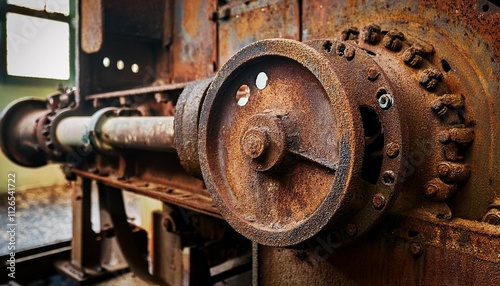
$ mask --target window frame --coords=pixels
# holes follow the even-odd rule
[[[25,84],[36,85],[55,85],[61,84],[68,86],[74,82],[75,74],[75,35],[77,27],[76,22],[74,17],[75,13],[75,1],[69,0],[70,4],[70,8],[69,15],[65,15],[61,13],[54,13],[32,9],[11,4],[8,4],[6,0],[0,2],[0,83],[5,84],[21,85]],[[11,75],[7,74],[7,26],[6,19],[7,13],[12,13],[67,23],[69,26],[69,62],[70,76],[68,80],[42,78]]]

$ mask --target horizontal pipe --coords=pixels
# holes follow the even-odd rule
[[[73,117],[68,117],[61,120],[57,126],[56,131],[56,137],[59,143],[63,145],[70,146],[80,146],[89,144],[88,137],[88,128],[90,123],[91,117],[75,116]]]
[[[166,117],[113,117],[105,120],[101,126],[100,134],[100,138],[103,142],[115,147],[161,151],[175,151],[174,146],[174,116]]]
[[[96,127],[95,133],[96,139],[107,145],[118,148],[129,149],[135,149],[161,151],[166,151],[171,152],[175,151],[174,144],[174,116],[167,117],[112,117],[106,118]],[[63,145],[74,147],[86,145],[90,144],[89,137],[90,126],[92,117],[69,117],[64,119],[57,125],[56,133],[57,141]]]

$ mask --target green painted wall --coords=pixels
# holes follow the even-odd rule
[[[62,171],[60,169],[59,165],[50,165],[39,168],[25,168],[14,164],[1,153],[0,156],[0,193],[7,192],[7,181],[8,173],[12,172],[16,172],[16,187],[20,189],[35,186],[47,186],[57,184],[63,184],[65,181]],[[29,96],[42,98],[43,100],[49,94],[56,92],[57,85],[53,84],[47,84],[25,85],[0,83],[0,109],[3,110],[6,105],[16,99]]]

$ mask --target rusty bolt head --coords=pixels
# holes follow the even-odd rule
[[[386,202],[385,197],[380,193],[378,193],[373,196],[372,203],[375,209],[379,210],[383,208],[384,208]]]
[[[404,40],[404,34],[400,32],[396,31],[390,31],[385,35],[383,40],[384,44],[385,47],[393,51],[398,51],[401,49],[402,45],[402,40]]]
[[[451,138],[451,134],[447,131],[443,131],[439,133],[437,137],[439,142],[443,144],[448,144],[450,142]]]
[[[410,248],[413,255],[417,256],[421,254],[422,252],[422,248],[420,244],[421,243],[415,242],[413,242],[410,244]]]
[[[344,55],[348,61],[349,61],[353,59],[355,55],[355,49],[351,47],[347,47],[345,51]]]
[[[386,153],[390,158],[394,158],[398,156],[399,155],[400,145],[394,142],[391,142],[386,145]]]
[[[423,86],[428,90],[430,90],[434,89],[443,78],[443,76],[441,72],[435,68],[430,68],[421,72],[419,76],[419,83]]]
[[[386,35],[383,40],[384,46],[389,49],[393,51],[398,51],[400,50],[402,46],[402,42],[400,39],[396,38],[391,38],[390,36]]]
[[[347,29],[343,31],[342,30],[341,39],[342,40],[344,41],[349,40],[354,40],[358,39],[359,31],[356,27],[351,27]]]
[[[443,177],[447,177],[450,173],[451,172],[451,168],[450,168],[449,164],[445,163],[442,163],[438,165],[438,171],[439,175]]]
[[[422,64],[423,60],[423,59],[417,52],[413,47],[409,47],[403,54],[403,61],[408,65],[412,67],[417,68]]]
[[[373,67],[371,67],[367,69],[367,71],[368,79],[372,81],[376,80],[380,75],[379,71],[375,68]]]
[[[270,142],[269,134],[263,129],[259,128],[249,128],[244,134],[241,141],[242,149],[246,155],[253,159],[255,159],[263,155],[268,146],[269,146]]]
[[[364,41],[367,43],[371,44],[375,44],[379,42],[380,38],[380,34],[381,30],[380,26],[379,26],[375,24],[368,25],[365,29]]]
[[[489,224],[494,225],[500,225],[500,209],[494,208],[492,208],[486,213],[483,219],[483,221]]]
[[[438,186],[436,186],[436,185],[431,183],[426,186],[425,193],[428,197],[432,197],[436,195],[437,194],[439,190]]]
[[[357,233],[357,226],[354,224],[350,223],[346,225],[346,232],[348,236],[352,237],[356,235]]]
[[[440,117],[444,115],[448,110],[447,106],[445,105],[441,99],[435,99],[431,104],[431,108],[436,114],[436,115],[440,116]]]

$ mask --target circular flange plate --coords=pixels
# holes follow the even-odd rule
[[[13,102],[6,107],[0,117],[0,146],[5,155],[12,161],[22,166],[29,167],[39,167],[47,164],[46,156],[40,148],[36,140],[35,125],[36,120],[47,112],[46,105],[46,101],[29,97],[20,99]]]
[[[243,49],[230,59],[216,76],[207,93],[200,117],[199,138],[200,161],[205,182],[217,207],[226,220],[239,232],[248,238],[261,244],[273,246],[285,246],[297,244],[311,237],[340,216],[349,205],[356,188],[351,182],[360,172],[363,155],[362,123],[358,113],[350,111],[359,109],[341,87],[338,77],[326,58],[316,50],[305,44],[296,41],[281,39],[274,39],[257,42]],[[272,161],[272,165],[259,170],[259,161],[268,162],[266,155],[280,159]],[[283,144],[286,148],[283,158],[274,153]],[[256,116],[268,119],[256,120]]]

